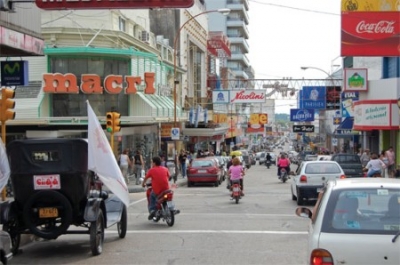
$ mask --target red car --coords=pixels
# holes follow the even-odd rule
[[[207,157],[203,158],[199,158],[193,159],[189,166],[187,170],[187,181],[188,187],[192,186],[195,183],[214,183],[215,187],[218,187],[221,182],[222,173],[217,160],[213,157]]]

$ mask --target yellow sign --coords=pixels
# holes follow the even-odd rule
[[[213,119],[214,123],[222,124],[227,123],[228,123],[228,115],[226,114],[213,114]]]
[[[172,129],[174,124],[172,123],[165,123],[161,125],[161,137],[171,137],[171,129]]]
[[[342,0],[341,7],[341,11],[344,12],[358,12],[356,11],[363,12],[387,12],[400,11],[400,0]]]

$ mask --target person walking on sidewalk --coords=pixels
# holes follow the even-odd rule
[[[128,155],[129,151],[128,149],[125,149],[119,157],[119,165],[123,176],[125,180],[126,184],[129,184],[128,168],[132,166],[132,162],[129,157]]]
[[[144,163],[143,158],[139,150],[137,150],[135,155],[134,157],[135,175],[136,181],[136,185],[139,185],[140,180],[142,172],[143,169],[144,171]]]
[[[390,146],[388,150],[386,152],[386,156],[388,159],[388,174],[390,178],[394,178],[396,168],[395,167],[395,154],[392,146]]]
[[[181,152],[178,159],[179,159],[180,166],[181,168],[182,178],[185,178],[186,176],[186,164],[187,156],[185,151],[183,150],[181,150]]]

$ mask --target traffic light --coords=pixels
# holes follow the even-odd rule
[[[1,92],[2,96],[1,100],[0,113],[0,120],[3,122],[15,118],[15,112],[11,109],[14,109],[15,105],[15,101],[11,99],[13,99],[15,95],[15,91],[11,89],[7,89],[3,88]]]
[[[107,132],[113,133],[118,132],[121,130],[120,123],[120,113],[116,112],[107,112],[106,115],[106,128]]]

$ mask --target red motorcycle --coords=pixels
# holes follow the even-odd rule
[[[232,184],[231,189],[232,190],[231,197],[235,201],[237,205],[242,196],[242,192],[240,184],[240,180],[235,180],[231,182],[233,183]]]
[[[174,225],[175,215],[179,214],[180,210],[175,210],[175,205],[173,201],[173,191],[171,190],[166,190],[157,196],[156,207],[156,212],[152,220],[155,222],[157,222],[161,219],[166,222],[168,226],[172,226]],[[150,202],[150,195],[152,191],[152,189],[151,184],[146,184],[147,188],[146,194],[148,202],[148,205]]]

